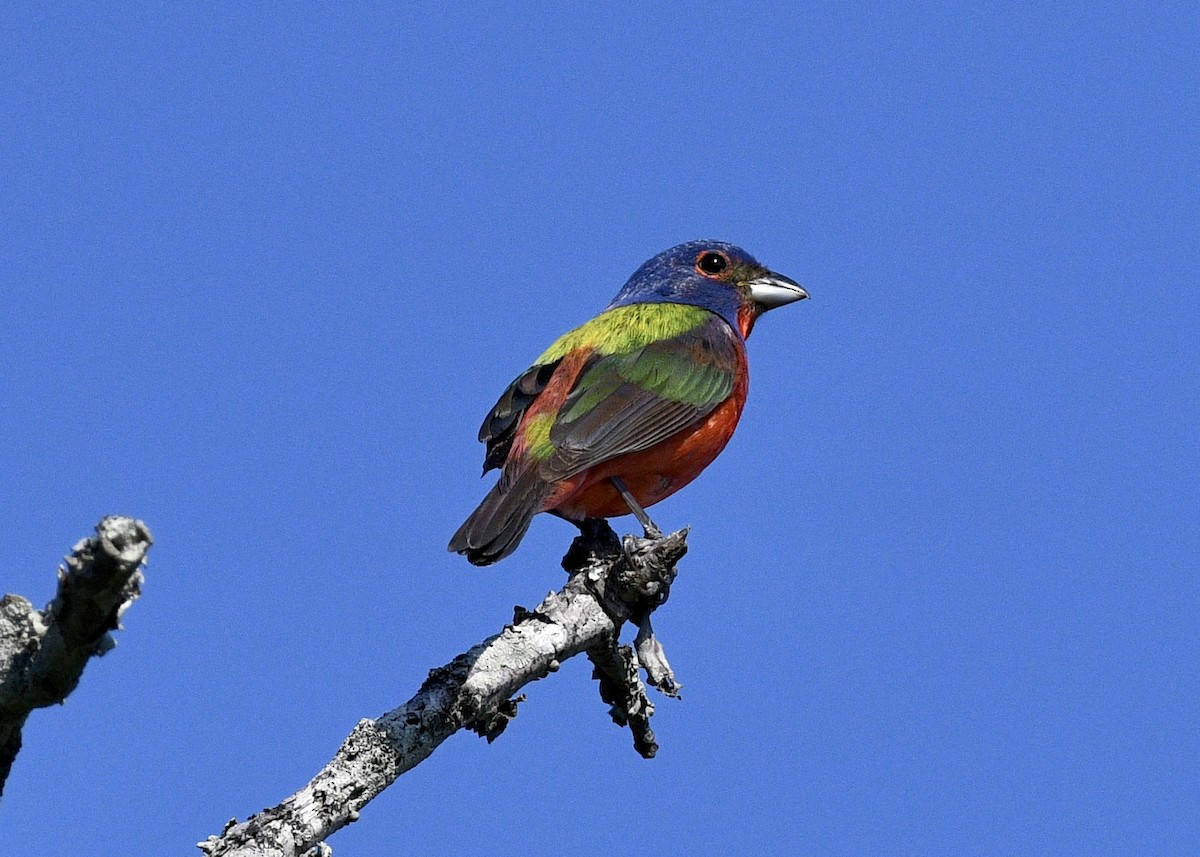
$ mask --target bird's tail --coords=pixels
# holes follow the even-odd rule
[[[534,515],[541,510],[540,506],[551,486],[538,477],[537,472],[527,471],[511,481],[502,478],[451,538],[447,549],[465,556],[472,564],[480,566],[489,565],[502,559],[514,551],[527,531]]]

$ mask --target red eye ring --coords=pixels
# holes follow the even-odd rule
[[[696,270],[703,275],[709,277],[717,277],[728,269],[731,262],[725,253],[713,250],[705,250],[698,255],[695,265]]]

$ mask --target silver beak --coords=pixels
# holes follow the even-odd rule
[[[766,310],[773,309],[790,303],[808,298],[808,293],[798,283],[782,275],[771,273],[771,274],[749,280],[746,284],[749,288],[751,298]]]

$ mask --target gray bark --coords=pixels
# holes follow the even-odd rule
[[[0,599],[0,795],[21,745],[21,731],[30,713],[37,708],[62,703],[77,685],[89,658],[105,654],[116,645],[109,632],[120,628],[120,616],[139,597],[143,580],[142,567],[153,538],[143,523],[128,517],[106,517],[97,525],[95,535],[78,542],[59,570],[57,594],[41,612],[22,596],[9,594]]]
[[[677,562],[686,551],[686,529],[661,539],[637,539],[627,535],[622,545],[606,524],[599,522],[575,540],[562,565],[572,574],[564,589],[548,595],[534,611],[517,608],[512,623],[446,665],[432,670],[418,692],[406,703],[376,719],[359,721],[330,762],[304,788],[274,807],[241,822],[230,821],[222,833],[197,844],[210,857],[297,857],[330,853],[325,838],[358,818],[360,810],[398,777],[428,757],[443,740],[466,727],[493,741],[515,715],[523,696],[513,697],[523,686],[556,671],[565,659],[587,652],[614,722],[630,727],[638,753],[650,758],[657,748],[648,720],[654,710],[639,679],[634,649],[617,645],[622,623],[632,620],[639,625],[638,652],[646,652],[648,677],[660,690],[676,696],[679,687],[649,624],[649,614],[666,600]]]

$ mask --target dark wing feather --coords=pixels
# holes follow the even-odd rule
[[[546,386],[562,359],[547,363],[534,365],[510,384],[481,425],[478,436],[479,441],[487,444],[483,469],[485,475],[489,470],[501,466],[505,461],[512,445],[516,430],[524,413]]]
[[[703,419],[731,394],[738,366],[738,341],[724,322],[715,317],[690,332],[625,353],[594,356],[584,368],[562,407],[549,436],[555,452],[541,464],[543,474],[552,479],[566,478],[609,459],[649,448]]]

